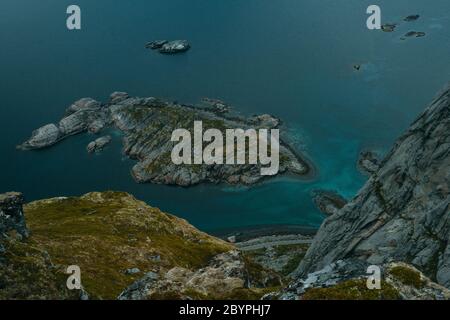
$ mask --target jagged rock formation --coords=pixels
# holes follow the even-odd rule
[[[171,41],[163,40],[158,40],[147,43],[145,47],[149,49],[156,50],[157,50],[161,53],[166,54],[172,54],[184,52],[190,49],[191,46],[187,40],[175,40]]]
[[[347,200],[343,197],[337,193],[333,191],[321,190],[312,190],[312,199],[317,208],[323,213],[329,216],[336,213],[347,204]]]
[[[26,226],[25,219],[23,212],[23,207],[24,199],[22,194],[17,192],[11,192],[4,194],[0,194],[0,238],[8,237],[8,233],[12,232],[16,232],[19,236],[24,238],[28,237],[28,230]]]
[[[367,284],[373,282],[368,277],[366,271],[369,264],[364,260],[350,258],[345,260],[339,260],[328,265],[324,268],[315,272],[309,274],[305,278],[297,280],[281,293],[272,293],[265,296],[264,299],[276,298],[286,300],[390,300],[450,300],[450,290],[432,281],[417,269],[410,265],[403,263],[390,263],[380,266],[382,270],[382,276],[380,279],[380,287],[377,289],[369,289]]]
[[[125,300],[166,299],[170,298],[185,299],[223,299],[241,293],[243,288],[247,288],[251,291],[250,287],[269,287],[282,285],[280,277],[273,273],[266,271],[262,278],[260,274],[256,279],[250,271],[243,256],[238,250],[235,250],[220,254],[214,257],[206,267],[193,271],[185,268],[177,267],[173,268],[160,277],[156,274],[152,272],[146,274],[143,278],[138,280],[121,293],[118,299]]]
[[[371,151],[362,151],[359,156],[359,158],[357,164],[358,169],[364,174],[368,175],[369,176],[375,173],[379,169],[379,165],[380,161],[376,153],[375,153]]]
[[[338,260],[357,259],[369,264],[382,265],[392,262],[401,261],[414,265],[432,280],[450,289],[450,210],[449,206],[450,166],[450,89],[445,89],[410,127],[408,131],[399,138],[392,149],[382,161],[378,170],[372,174],[357,196],[338,212],[325,220],[308,252],[295,273],[301,279],[308,274],[324,268]]]
[[[90,98],[85,98],[77,101],[66,110],[66,116],[57,124],[49,124],[34,131],[31,138],[17,148],[24,150],[30,150],[48,147],[72,135],[84,132],[99,133],[106,127],[114,127],[123,133],[124,153],[129,157],[138,161],[132,169],[132,174],[136,181],[173,185],[188,186],[204,182],[252,185],[267,177],[261,175],[261,164],[223,165],[176,165],[171,160],[171,152],[175,143],[171,141],[172,132],[176,129],[184,128],[192,131],[194,121],[202,121],[204,129],[214,128],[224,131],[228,129],[275,129],[281,126],[280,120],[268,115],[262,115],[246,118],[230,113],[228,107],[219,101],[205,98],[200,106],[190,106],[164,101],[154,98],[133,98],[123,92],[116,92],[111,95],[109,103],[103,104]],[[280,167],[278,173],[289,173],[300,176],[304,176],[311,172],[311,166],[289,145],[281,133],[280,144]],[[87,149],[92,151],[97,150],[98,140]],[[107,141],[102,139],[100,145]]]

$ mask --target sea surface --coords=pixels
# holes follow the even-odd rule
[[[351,199],[366,180],[355,167],[359,150],[369,148],[384,153],[450,79],[450,0],[378,0],[382,13],[383,23],[400,22],[395,32],[370,31],[366,27],[366,8],[374,1],[356,0],[139,0],[128,1],[106,0],[1,0],[0,8],[0,192],[22,191],[28,201],[56,196],[79,195],[90,191],[117,190],[127,191],[152,205],[184,218],[203,230],[210,231],[226,228],[276,224],[295,224],[316,227],[325,219],[312,205],[310,190],[324,188],[338,191]],[[153,96],[194,104],[204,97],[223,99],[244,115],[271,113],[283,119],[299,147],[315,164],[319,173],[314,181],[279,178],[252,188],[233,188],[225,186],[207,185],[186,188],[134,183],[129,171],[133,162],[122,157],[120,136],[115,133],[113,144],[100,155],[88,155],[84,147],[94,138],[86,134],[70,138],[49,149],[33,152],[19,152],[14,147],[29,137],[33,129],[50,122],[57,122],[72,102],[85,96],[105,101],[112,91],[125,91],[134,96]],[[145,43],[156,39],[188,39],[193,47],[188,53],[174,56],[166,56],[144,49]],[[68,31],[66,27],[66,7],[71,4],[80,5],[82,12],[82,31]],[[426,32],[426,37],[401,41],[400,37],[410,30]],[[401,20],[410,14],[421,14],[419,21],[406,23]],[[352,66],[356,64],[362,65],[358,72]]]

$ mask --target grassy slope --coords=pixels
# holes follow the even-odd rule
[[[59,198],[37,201],[24,206],[28,226],[32,233],[29,242],[47,251],[53,263],[62,270],[69,265],[77,265],[81,268],[82,283],[87,292],[94,298],[110,299],[115,298],[123,289],[142,276],[144,272],[164,270],[177,266],[193,269],[203,266],[215,255],[232,249],[231,245],[199,231],[183,220],[164,213],[158,209],[153,208],[125,193],[107,192],[103,193],[91,193],[79,198]],[[128,276],[124,271],[135,266],[143,272]],[[160,256],[160,261],[153,257]]]

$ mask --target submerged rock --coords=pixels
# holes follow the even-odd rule
[[[423,37],[427,34],[424,32],[410,31],[408,32],[400,39],[405,40],[407,38],[411,38],[413,37],[418,38]]]
[[[419,19],[420,15],[416,14],[418,15],[410,15],[404,18],[404,21],[408,22],[415,21]]]
[[[397,24],[385,24],[381,26],[382,31],[387,32],[391,32],[395,31],[395,30],[397,26]]]

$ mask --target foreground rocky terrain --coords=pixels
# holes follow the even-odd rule
[[[25,204],[22,210],[23,196],[19,193],[9,193],[0,197],[0,246],[0,299],[117,299],[170,299],[204,298],[225,299],[240,298],[255,299],[281,285],[281,279],[279,275],[256,264],[230,244],[199,231],[183,220],[153,208],[125,193],[115,192],[88,193],[80,197],[47,199]],[[66,287],[66,268],[72,264],[80,267],[83,290],[70,291]]]
[[[304,289],[315,287],[322,288],[322,298],[326,292],[332,292],[339,286],[346,291],[357,290],[363,278],[367,277],[366,270],[369,265],[378,265],[384,272],[387,283],[392,285],[391,272],[394,263],[401,262],[405,264],[397,274],[409,278],[418,278],[420,283],[415,288],[426,290],[416,295],[431,298],[448,298],[448,288],[450,288],[450,169],[450,89],[446,88],[431,104],[396,142],[392,149],[372,172],[368,181],[353,200],[325,220],[307,253],[294,274],[297,280],[285,291],[281,294],[281,298],[292,299],[303,298],[309,293]],[[409,294],[396,292],[403,298],[411,298]],[[355,288],[343,281],[354,281]]]
[[[227,105],[218,100],[206,99],[198,106],[188,106],[152,98],[134,98],[125,93],[117,92],[111,95],[109,102],[103,104],[90,98],[85,98],[77,101],[66,110],[65,116],[56,124],[48,124],[34,131],[30,139],[17,147],[22,150],[32,150],[50,147],[62,140],[76,134],[87,132],[98,135],[107,128],[119,129],[123,136],[123,151],[128,157],[138,162],[132,169],[132,174],[137,182],[148,182],[173,185],[188,186],[204,182],[223,183],[238,185],[253,185],[268,176],[261,176],[261,164],[219,165],[175,165],[171,160],[171,152],[175,144],[171,141],[172,131],[182,128],[192,131],[194,121],[202,121],[204,129],[215,128],[223,132],[227,129],[271,129],[280,128],[281,121],[269,115],[262,115],[246,118],[230,112]],[[312,172],[311,166],[289,144],[281,131],[280,144],[280,167],[278,173],[304,176]],[[110,135],[93,140],[86,149],[90,152],[99,151],[112,141]]]

